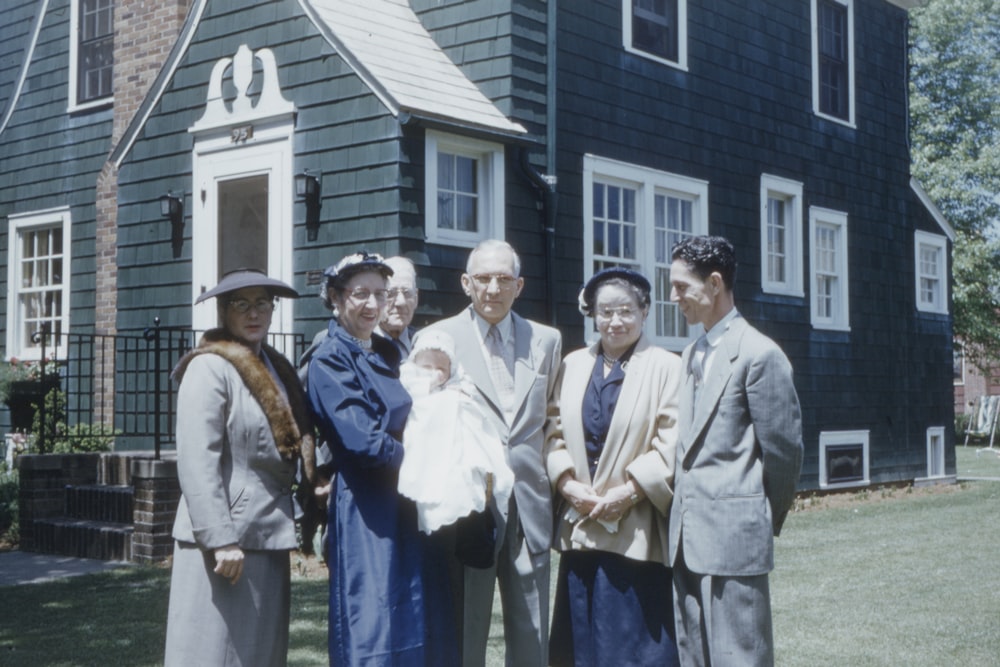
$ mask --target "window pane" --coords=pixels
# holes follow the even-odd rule
[[[474,193],[477,191],[476,182],[476,161],[470,158],[462,156],[456,156],[455,170],[457,183],[456,190],[467,193]]]
[[[678,13],[676,0],[632,0],[632,47],[668,60],[676,61],[678,57]]]
[[[239,268],[254,268],[267,272],[268,268],[267,260],[269,176],[265,174],[250,177],[218,182],[219,267],[220,275]]]
[[[621,225],[616,223],[608,223],[608,246],[607,255],[614,257],[621,257],[621,237],[620,235]]]
[[[444,153],[440,153],[438,157],[438,189],[455,190],[455,162],[456,156]]]
[[[438,199],[438,220],[437,224],[439,229],[455,229],[454,213],[455,203],[454,204],[455,196],[448,194],[439,192]]]
[[[608,186],[607,191],[608,198],[607,207],[607,212],[606,217],[610,220],[621,220],[621,208],[620,203],[621,192],[620,188]]]
[[[456,219],[456,228],[462,231],[477,232],[476,207],[476,199],[468,196],[458,196],[456,199],[457,206]]]

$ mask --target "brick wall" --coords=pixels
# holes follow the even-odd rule
[[[135,0],[115,7],[114,91],[114,117],[111,149],[116,146],[149,91],[149,87],[161,69],[179,33],[192,0]],[[98,298],[95,327],[99,333],[114,333],[116,329],[117,301],[117,272],[116,268],[117,246],[117,171],[113,164],[107,164],[100,175],[97,185],[97,290]]]
[[[21,455],[17,460],[19,475],[19,514],[20,548],[25,551],[36,551],[35,521],[60,517],[65,511],[65,486],[95,484],[98,478],[98,462],[101,454],[93,453],[61,455]]]
[[[132,461],[132,481],[134,489],[134,529],[132,547],[132,560],[139,562],[161,562],[171,555],[173,547],[171,532],[181,494],[177,474],[176,461],[146,459]]]

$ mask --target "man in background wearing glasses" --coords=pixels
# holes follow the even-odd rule
[[[462,617],[463,664],[467,666],[484,666],[494,590],[497,580],[501,591],[507,666],[530,667],[547,665],[549,612],[550,550],[552,539],[551,491],[542,454],[543,432],[561,359],[561,335],[556,329],[522,318],[510,309],[524,287],[518,255],[507,242],[488,239],[472,250],[460,282],[471,303],[469,308],[428,328],[447,332],[455,342],[456,357],[486,403],[488,413],[505,445],[508,463],[515,476],[514,492],[508,508],[496,508],[507,520],[497,526],[497,555],[493,566],[486,568],[465,567]]]
[[[412,345],[412,339],[417,329],[411,325],[418,303],[418,293],[414,263],[406,257],[394,256],[385,259],[385,264],[392,268],[393,274],[388,280],[388,296],[385,310],[380,323],[375,333],[387,338],[399,349],[402,359],[408,358]]]

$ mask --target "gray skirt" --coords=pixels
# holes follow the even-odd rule
[[[172,569],[164,667],[191,667],[197,665],[236,667],[283,667],[287,661],[290,603],[290,563],[288,551],[245,551],[243,574],[235,585],[214,572],[214,556],[193,545],[175,541]]]

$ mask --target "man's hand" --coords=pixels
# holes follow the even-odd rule
[[[244,553],[237,543],[225,546],[214,549],[214,553],[216,564],[214,572],[229,580],[231,584],[236,584],[243,573]]]

